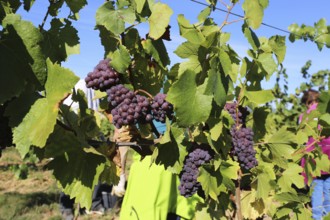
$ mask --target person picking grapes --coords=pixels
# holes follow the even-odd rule
[[[330,173],[323,171],[321,171],[321,176],[313,177],[311,186],[312,192],[311,196],[312,214],[313,219],[320,220],[330,212]],[[302,97],[301,102],[307,106],[306,116],[306,120],[315,120],[308,118],[308,115],[317,108],[318,104],[319,93],[316,91],[311,89],[304,92]],[[317,142],[311,136],[306,143],[306,149],[305,147],[306,152],[310,152],[314,150],[316,145],[320,147],[322,151],[322,153],[327,155],[330,160],[330,137],[324,138]],[[299,123],[302,123],[304,118],[305,114],[301,114],[299,117]],[[301,166],[304,168],[306,164],[305,158],[302,158],[301,162]],[[307,185],[307,175],[303,171],[302,175],[304,176],[305,182]]]

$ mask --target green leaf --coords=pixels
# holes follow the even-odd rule
[[[247,21],[248,25],[254,29],[255,29],[259,28],[262,22],[263,17],[264,13],[264,9],[268,6],[268,0],[245,0],[242,5],[242,7],[245,12],[245,16],[247,19]]]
[[[299,189],[303,188],[305,186],[304,181],[304,179],[301,173],[303,170],[303,168],[299,165],[294,163],[290,163],[289,162],[288,167],[282,174],[278,181],[278,185],[280,186],[281,190],[281,192],[292,192],[296,191],[292,188],[292,184],[296,185]]]
[[[218,67],[220,62],[218,58],[212,58],[210,62],[211,68],[208,73],[209,78],[207,87],[210,88],[211,93],[208,94],[214,94],[214,100],[217,104],[219,106],[224,106],[226,100],[228,89],[228,81],[224,75],[220,71]]]
[[[208,17],[209,15],[210,17],[211,11],[211,7],[208,7],[204,9],[199,13],[198,18],[198,19],[200,22],[204,22]]]
[[[23,158],[28,151],[30,146],[33,145],[39,147],[44,147],[49,136],[53,132],[57,117],[60,103],[70,92],[79,79],[78,77],[74,75],[71,71],[62,67],[57,64],[52,64],[49,60],[47,61],[48,77],[45,87],[47,95],[46,98],[41,98],[36,101],[24,118],[21,124],[14,129],[13,136],[13,141]]]
[[[202,188],[205,194],[210,196],[213,200],[217,201],[219,199],[217,198],[220,193],[220,192],[224,192],[227,190],[226,189],[222,183],[222,177],[219,171],[215,171],[212,169],[205,167],[201,167],[199,170],[199,175],[197,179],[197,181],[201,183]]]
[[[258,105],[264,104],[271,101],[275,98],[272,92],[272,90],[262,90],[260,91],[245,91],[245,95],[249,100],[249,101]]]
[[[109,56],[115,51],[118,49],[118,45],[120,45],[120,39],[115,35],[104,27],[105,26],[98,25],[96,28],[100,31],[99,36],[101,40],[101,44],[103,45],[104,49],[104,57],[108,57]]]
[[[265,139],[265,143],[266,141],[268,147],[272,154],[274,162],[280,165],[284,162],[286,163],[286,160],[292,158],[292,155],[294,151],[293,146],[293,145],[297,143],[296,137],[293,132],[288,129],[288,128],[284,126],[279,129],[281,130],[276,131],[270,136],[266,138]]]
[[[231,75],[232,70],[231,61],[229,56],[227,52],[221,49],[219,52],[219,54],[221,65],[225,74],[227,75]]]
[[[173,52],[181,58],[188,58],[192,56],[198,56],[198,50],[200,46],[192,43],[188,41],[187,41],[178,46],[178,48]]]
[[[4,0],[0,1],[0,24],[4,18],[7,14],[14,14],[18,10],[22,3],[21,4],[20,0]]]
[[[230,160],[226,160],[228,161],[222,161],[220,168],[220,173],[221,171],[222,176],[227,177],[229,179],[231,179],[236,180],[238,177],[238,171],[240,168],[239,164],[237,162]]]
[[[277,65],[273,58],[272,54],[270,53],[263,53],[258,56],[258,61],[262,66],[262,67],[267,74],[267,78],[271,78],[270,77],[273,73],[277,71]]]
[[[55,18],[51,22],[51,28],[47,31],[43,32],[44,40],[43,45],[43,51],[46,56],[50,58],[53,63],[57,62],[61,62],[67,60],[68,56],[75,54],[80,54],[80,48],[78,32],[72,25],[72,24],[69,20],[65,19],[64,22],[59,19]]]
[[[242,214],[245,219],[258,219],[259,216],[260,218],[262,214],[266,212],[265,203],[264,205],[263,200],[257,199],[256,198],[256,191],[254,190],[250,190],[252,191],[241,191],[241,195],[242,201],[241,199]],[[259,204],[259,205],[256,204],[260,203]]]
[[[187,153],[186,147],[182,143],[185,137],[184,134],[184,130],[173,126],[171,128],[168,120],[166,123],[166,131],[163,138],[161,140],[160,144],[158,144],[156,149],[154,150],[153,157],[156,157],[155,164],[162,164],[165,168],[173,173],[179,174],[181,171],[183,166],[183,162]]]
[[[260,47],[260,43],[258,38],[257,36],[249,26],[245,23],[244,23],[242,27],[242,32],[243,30],[244,35],[247,39],[249,43],[255,51]]]
[[[87,1],[85,0],[65,0],[66,3],[70,9],[73,13],[78,13],[86,4],[87,6]]]
[[[190,24],[190,22],[181,14],[179,14],[177,19],[178,19],[180,31],[180,35],[185,38],[192,43],[200,45],[201,43],[205,41],[205,38],[201,31],[197,29],[195,25]]]
[[[273,184],[272,181],[274,181],[276,179],[274,171],[272,165],[266,164],[262,164],[264,165],[259,165],[257,169],[258,169],[258,174],[256,178],[257,183],[257,187],[255,188],[257,193],[256,194],[256,198],[264,199],[264,200],[268,197],[270,192],[273,188]]]
[[[96,15],[96,24],[104,26],[105,28],[111,32],[116,35],[118,35],[125,31],[125,22],[127,22],[131,24],[133,24],[136,18],[135,13],[131,8],[126,8],[115,10],[112,4],[112,2],[106,2],[97,10]]]
[[[277,58],[278,62],[278,63],[282,63],[284,60],[286,52],[285,37],[286,36],[281,36],[275,35],[277,36],[272,36],[269,40],[269,44],[271,47]]]
[[[157,61],[161,67],[165,68],[166,66],[170,64],[170,59],[167,52],[166,48],[163,41],[161,39],[155,40],[148,39],[143,41],[142,40],[142,45],[145,51],[155,59],[155,61]]]
[[[158,2],[157,3],[153,5],[151,9],[152,13],[148,20],[149,22],[150,29],[149,33],[149,37],[155,40],[159,39],[164,33],[166,29],[166,28],[169,24],[171,15],[173,14],[173,11],[168,5]]]
[[[84,150],[82,146],[84,145],[71,132],[58,129],[51,135],[50,140],[51,145],[47,145],[46,149],[49,153],[57,151],[54,149],[61,149],[62,154],[57,153],[53,160],[48,164],[48,168],[53,170],[53,174],[64,190],[63,191],[67,194],[83,207],[90,208],[92,201],[92,195],[94,187],[99,182],[99,177],[103,170],[105,165],[105,158],[92,150]],[[65,169],[69,167],[71,169]]]
[[[197,73],[201,72],[202,70],[201,62],[200,61],[198,56],[192,56],[188,58],[190,59],[189,60],[184,62],[180,63],[180,67],[179,70],[180,74],[185,71],[190,69],[191,70]]]
[[[23,1],[24,5],[24,9],[27,11],[29,11],[33,4],[34,4],[35,0],[25,0]]]
[[[141,13],[146,2],[146,0],[135,0],[136,6],[136,11],[139,13]]]
[[[5,116],[9,116],[9,126],[13,128],[14,127],[18,126],[22,121],[24,117],[29,111],[34,102],[40,97],[37,93],[33,92],[32,92],[27,89],[26,91],[22,92],[20,96],[8,103],[8,105],[5,112]]]
[[[307,196],[305,196],[305,199],[303,196],[301,197],[296,194],[290,193],[291,192],[287,192],[283,193],[280,193],[275,195],[274,199],[280,202],[296,202],[301,203],[299,202],[304,202],[304,199],[305,201]]]
[[[44,85],[46,78],[46,62],[40,45],[42,40],[42,36],[37,28],[30,22],[21,20],[20,15],[10,14],[3,20],[3,26],[4,30],[1,38],[0,49],[0,66],[2,66],[2,70],[0,76],[0,86],[1,90],[0,95],[0,103],[10,99],[15,96],[18,96],[25,88],[29,84],[33,85],[38,88]]]
[[[38,29],[30,22],[25,21],[21,20],[19,15],[10,14],[6,16],[6,17],[3,21],[3,27],[11,30],[11,27],[15,29],[15,33],[16,32],[23,42],[29,54],[33,60],[29,60],[28,64],[30,65],[32,70],[39,81],[42,86],[45,81],[46,77],[45,72],[46,67],[45,60],[44,56],[41,51],[40,42],[42,41],[42,37]]]
[[[168,101],[173,104],[178,122],[179,125],[183,126],[187,126],[192,125],[206,121],[211,111],[212,103],[212,96],[206,95],[204,94],[206,83],[199,86],[195,82],[196,75],[192,70],[187,70],[179,76],[179,78],[172,86],[169,90],[167,96]]]
[[[121,45],[120,45],[118,49],[110,56],[111,60],[110,62],[112,67],[120,73],[124,73],[130,64],[131,62],[131,58],[129,53],[125,46]]]
[[[154,95],[158,93],[161,89],[163,85],[165,78],[165,74],[167,73],[158,63],[147,60],[145,58],[138,55],[135,55],[133,63],[134,68],[131,68],[131,73],[130,80],[133,85],[135,90],[140,89],[147,91],[151,94]]]

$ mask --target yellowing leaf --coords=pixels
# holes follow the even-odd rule
[[[153,38],[155,40],[159,39],[164,33],[170,21],[170,18],[173,13],[173,11],[168,5],[158,2],[154,4],[151,10],[152,12],[151,16],[149,18],[149,22],[150,28],[149,37]]]

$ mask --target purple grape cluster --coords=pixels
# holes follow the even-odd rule
[[[198,168],[203,164],[209,162],[212,158],[212,152],[207,145],[198,146],[197,144],[192,151],[186,156],[184,163],[183,169],[180,174],[180,184],[178,188],[180,192],[181,195],[186,197],[190,197],[195,193],[197,192],[201,185],[200,184],[197,180],[197,178],[199,174],[199,170]]]
[[[240,164],[241,168],[247,169],[248,170],[258,165],[258,163],[255,157],[256,153],[255,149],[253,147],[254,142],[253,141],[253,136],[254,134],[251,128],[246,128],[246,123],[245,125],[246,118],[249,113],[246,107],[238,106],[236,102],[231,103],[226,103],[224,109],[227,110],[235,122],[230,131],[230,134],[232,138],[232,144],[233,148],[231,152],[237,159]]]
[[[159,94],[155,95],[151,105],[151,111],[153,116],[156,121],[163,123],[165,123],[166,119],[166,116],[171,120],[173,116],[173,105],[166,101],[166,94],[157,93]]]
[[[248,170],[256,166],[257,166],[258,163],[255,157],[256,153],[255,149],[253,147],[253,136],[254,134],[251,128],[247,128],[243,127],[236,129],[235,125],[231,130],[230,133],[232,137],[233,153],[233,154],[237,156],[237,159],[240,164],[241,167],[246,169]]]
[[[119,74],[109,65],[110,59],[104,59],[99,62],[96,66],[92,72],[88,73],[86,78],[85,79],[86,84],[87,88],[92,88],[96,90],[105,91],[115,85],[119,83]]]
[[[118,128],[122,127],[124,125],[130,125],[138,123],[145,123],[150,122],[154,119],[151,114],[150,104],[149,99],[141,95],[137,95],[132,91],[124,87],[124,86],[120,84],[113,87],[107,91],[109,95],[108,99],[112,106],[114,106],[111,112],[113,116],[113,121],[114,125]]]
[[[228,111],[231,116],[234,120],[236,124],[245,124],[245,122],[246,118],[249,113],[246,107],[238,106],[236,102],[232,102],[234,103],[226,103],[224,109]]]
[[[119,84],[117,85],[112,87],[106,91],[108,96],[108,101],[111,105],[112,107],[116,107],[126,99],[131,100],[133,99],[135,95],[134,92],[125,87],[121,84]]]

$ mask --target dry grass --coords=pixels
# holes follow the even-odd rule
[[[29,166],[27,179],[18,179],[10,167],[23,163],[16,149],[14,148],[7,148],[3,153],[0,159],[0,220],[27,220],[31,219],[46,220],[61,220],[62,218],[59,209],[59,198],[60,190],[57,186],[56,182],[52,175],[52,172],[47,170],[43,170],[44,161],[36,164],[37,165],[30,164]],[[77,220],[114,220],[118,219],[118,209],[116,213],[108,213],[105,215],[92,215],[78,216]]]

